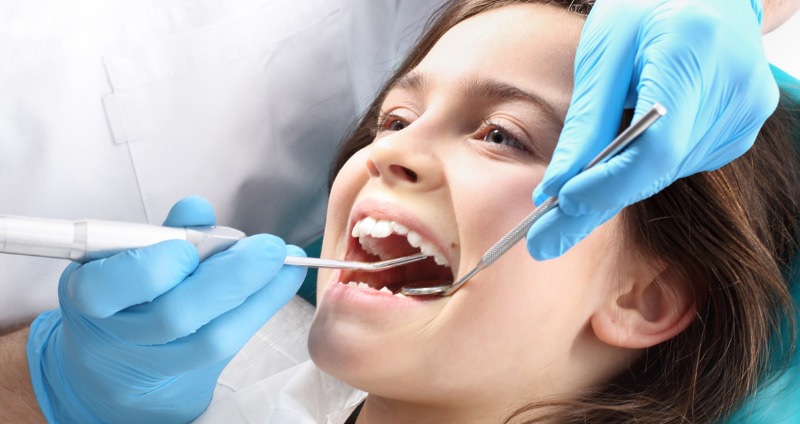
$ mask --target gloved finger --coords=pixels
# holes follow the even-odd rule
[[[636,117],[640,116],[657,101],[666,107],[667,113],[623,154],[574,178],[564,185],[559,195],[560,206],[566,214],[575,215],[613,208],[617,209],[652,195],[678,178],[721,166],[742,154],[751,146],[758,129],[777,104],[775,84],[766,61],[758,60],[763,52],[758,24],[748,4],[737,2],[729,7],[742,9],[730,15],[752,16],[738,23],[735,32],[719,36],[732,23],[715,18],[719,12],[716,5],[679,3],[641,32],[642,50],[637,60],[641,70],[637,87]],[[723,48],[732,42],[737,45],[737,49]]]
[[[576,216],[610,210],[618,210],[632,203],[654,194],[673,182],[687,153],[686,148],[675,143],[666,142],[666,140],[687,140],[690,136],[691,126],[686,124],[685,120],[690,119],[688,111],[692,110],[691,94],[687,94],[685,110],[672,113],[668,109],[667,114],[655,123],[624,150],[606,162],[594,166],[569,180],[562,188],[559,194],[559,208],[565,215]],[[592,231],[588,227],[585,232]]]
[[[151,301],[179,284],[197,268],[199,261],[196,250],[190,243],[180,240],[169,240],[151,246],[122,252],[107,258],[89,262],[80,266],[68,267],[61,280],[59,291],[63,289],[65,306],[73,306],[86,316],[97,318],[105,318],[131,306]]]
[[[702,123],[710,127],[703,137],[703,144],[710,145],[702,164],[698,169],[704,171],[717,169],[743,154],[751,148],[763,124],[776,109],[780,98],[780,92],[766,60],[755,69],[751,69],[752,74],[740,77],[746,86],[736,91],[736,102],[727,104],[717,113],[710,116]],[[710,108],[714,105],[704,105],[703,108]]]
[[[180,408],[175,410],[168,421],[164,419],[163,415],[152,416],[152,422],[172,422],[188,423],[197,418],[198,412],[204,411],[209,406],[218,377],[233,357],[230,357],[216,363],[200,368],[187,371],[179,375],[180,384],[184,390],[174,388],[157,390],[148,390],[143,392],[141,387],[135,385],[131,387],[122,387],[118,385],[107,391],[117,392],[117,396],[122,398],[127,409],[142,411],[139,417],[126,421],[121,421],[118,415],[113,423],[139,423],[148,421],[143,418],[158,404],[164,405],[166,400],[170,405],[171,409],[175,409],[177,398],[179,398]],[[164,390],[171,390],[173,394],[165,399]],[[95,393],[102,393],[100,390]]]
[[[210,403],[214,393],[217,381],[220,375],[229,362],[234,358],[231,356],[215,363],[198,369],[188,370],[180,375],[183,387],[191,387],[193,393],[197,393],[197,395],[191,396],[185,396],[181,401],[181,408],[187,412],[195,411],[194,416],[188,415],[185,420],[180,422],[190,422],[197,418],[197,413],[205,410]],[[152,408],[153,400],[144,399],[143,408]]]
[[[635,52],[630,46],[635,45],[638,25],[619,25],[618,19],[609,19],[608,14],[614,13],[613,2],[598,2],[590,13],[584,26],[576,55],[575,68],[575,84],[565,123],[552,157],[541,182],[534,192],[535,203],[540,204],[548,197],[556,196],[564,184],[575,175],[595,156],[612,141],[617,132],[633,75]],[[631,17],[631,22],[636,22],[637,17]],[[634,16],[640,11],[631,10]]]
[[[702,135],[695,121],[699,113],[702,90],[702,65],[691,57],[685,58],[683,52],[687,47],[685,37],[669,37],[656,30],[650,30],[661,37],[645,32],[642,36],[647,49],[639,57],[641,69],[637,86],[638,95],[634,117],[635,122],[656,103],[663,104],[667,113],[657,121],[624,150],[606,162],[597,165],[572,178],[562,186],[559,195],[559,207],[565,214],[573,216],[607,210],[618,210],[627,205],[650,195],[673,181],[691,147]],[[692,23],[700,20],[686,18]]]
[[[216,225],[216,220],[214,210],[210,202],[204,198],[197,196],[188,196],[178,201],[170,210],[167,217],[164,222],[163,226],[177,227],[200,226],[211,226]]]
[[[149,353],[158,359],[158,371],[168,376],[206,366],[235,355],[254,334],[281,308],[294,296],[304,280],[307,271],[306,267],[284,266],[267,285],[246,299],[244,303],[220,316],[190,335],[161,346],[148,346]],[[304,255],[300,249],[291,245],[288,250],[292,255]]]
[[[528,250],[533,258],[540,261],[559,257],[576,244],[582,240],[598,226],[615,216],[617,212],[607,212],[594,213],[577,216],[570,216],[565,214],[557,207],[547,213],[535,223],[528,232],[526,241]]]
[[[559,195],[560,208],[568,215],[576,215],[612,209],[616,210],[653,195],[677,179],[698,172],[717,168],[738,157],[751,147],[761,123],[768,117],[754,118],[758,125],[748,127],[751,131],[737,137],[728,133],[719,135],[719,131],[731,131],[734,122],[752,121],[754,117],[730,116],[725,119],[717,118],[719,122],[699,122],[701,106],[702,89],[697,86],[699,78],[691,74],[691,67],[685,64],[662,65],[669,60],[665,59],[657,66],[644,66],[635,120],[656,102],[663,103],[668,113],[654,124],[625,150],[607,162],[596,166],[574,177],[563,186]],[[750,103],[748,107],[769,111],[771,107],[760,108],[757,103]],[[670,80],[669,87],[662,86],[655,81]],[[715,145],[711,140],[724,140],[725,146]],[[663,74],[666,69],[676,69],[667,77]],[[694,163],[693,158],[702,158],[703,164]]]
[[[706,158],[707,166],[706,164],[705,170],[710,171],[715,170],[730,163],[732,157],[736,158],[747,152],[753,145],[760,129],[757,129],[752,132],[748,133],[733,141],[732,147],[725,151],[714,151],[709,153]]]
[[[102,326],[131,343],[160,345],[193,333],[206,324],[245,302],[247,298],[267,285],[282,268],[287,249],[285,243],[278,237],[262,234],[240,240],[235,245],[200,264],[194,274],[168,292],[151,302],[135,306],[110,317]]]

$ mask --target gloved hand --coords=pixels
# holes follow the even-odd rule
[[[534,224],[527,235],[528,250],[534,258],[541,260],[559,256],[598,226],[615,215],[624,207],[654,194],[681,177],[718,168],[738,157],[751,147],[761,126],[778,104],[778,90],[763,52],[760,27],[762,8],[760,0],[597,0],[585,23],[576,57],[574,91],[564,128],[542,182],[533,193],[535,203],[540,204],[550,196],[558,196],[559,206]],[[579,171],[615,137],[620,125],[623,108],[635,108],[635,119],[639,118],[657,101],[666,107],[668,113],[616,157],[576,176]]]
[[[305,268],[282,266],[286,254],[303,255],[302,250],[272,236],[256,235],[239,241],[234,246],[199,263],[197,253],[192,245],[183,241],[168,241],[81,265],[73,263],[64,271],[59,284],[60,309],[40,315],[31,326],[28,345],[28,357],[33,386],[43,412],[50,422],[109,423],[188,422],[204,411],[210,401],[218,376],[232,357],[261,326],[295,294],[305,275]],[[165,223],[170,226],[215,225],[214,212],[206,201],[197,197],[184,199],[173,207]]]

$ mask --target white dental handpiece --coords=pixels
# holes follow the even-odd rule
[[[0,215],[0,253],[6,253],[68,259],[78,262],[84,262],[109,256],[122,251],[145,246],[168,240],[177,239],[189,241],[196,247],[201,260],[226,249],[246,236],[243,232],[232,228],[215,226],[176,228],[144,224],[95,220],[85,220],[73,221]]]

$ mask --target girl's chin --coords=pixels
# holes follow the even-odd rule
[[[387,364],[385,358],[393,353],[386,351],[392,341],[386,339],[387,333],[379,337],[371,337],[364,329],[357,326],[352,322],[346,323],[341,321],[331,322],[323,316],[318,315],[312,324],[309,335],[308,346],[310,357],[317,367],[336,378],[355,387],[361,388],[366,381],[372,382],[385,368]]]
[[[365,392],[392,397],[397,396],[406,397],[407,388],[425,380],[415,373],[413,369],[404,368],[404,363],[414,357],[414,352],[402,350],[411,348],[408,344],[399,344],[387,339],[385,334],[383,341],[376,339],[364,341],[362,337],[347,331],[347,329],[340,327],[334,330],[314,324],[311,329],[308,346],[311,359],[318,368],[341,382]],[[402,363],[398,362],[396,356],[402,357]],[[417,387],[413,388],[417,392],[424,389]]]
[[[420,330],[441,310],[436,301],[427,301],[395,295],[370,288],[356,287],[335,283],[326,288],[318,305],[311,327],[308,340],[310,356],[320,368],[338,377],[338,371],[349,369],[357,375],[359,369],[367,369],[376,370],[386,366],[388,357],[397,354],[399,350],[414,348],[415,344],[409,337],[420,334]]]

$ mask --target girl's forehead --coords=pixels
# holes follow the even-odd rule
[[[423,88],[430,89],[447,85],[460,84],[461,88],[474,86],[473,81],[496,81],[527,93],[534,93],[556,109],[562,120],[568,107],[573,83],[573,69],[575,53],[584,21],[581,17],[553,6],[538,4],[518,4],[482,12],[459,23],[449,30],[438,40],[413,71],[398,80],[397,86],[419,89]],[[478,84],[487,88],[492,85]]]

